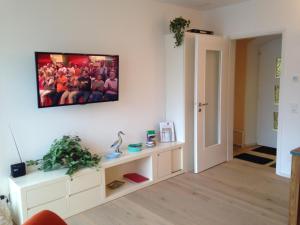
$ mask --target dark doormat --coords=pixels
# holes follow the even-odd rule
[[[270,167],[275,168],[276,168],[276,163],[274,163],[270,165]]]
[[[263,146],[260,147],[252,150],[253,151],[266,154],[272,155],[276,156],[277,152],[277,150],[278,149],[269,147]]]
[[[269,163],[273,161],[274,160],[270,159],[254,155],[252,155],[247,153],[243,153],[234,157],[236,158],[247,161],[254,163],[263,165]]]

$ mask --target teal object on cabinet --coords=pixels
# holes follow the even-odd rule
[[[129,144],[128,147],[128,152],[140,152],[142,149],[142,144],[140,143],[138,144]]]

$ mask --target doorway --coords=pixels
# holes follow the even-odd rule
[[[257,164],[273,168],[276,168],[277,142],[278,118],[281,67],[282,35],[278,34],[271,35],[241,39],[236,40],[235,59],[234,105],[233,147],[233,154],[235,158]]]

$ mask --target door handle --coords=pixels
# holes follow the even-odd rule
[[[199,103],[198,106],[198,112],[201,112],[202,111],[201,107],[204,106],[208,106],[208,103]]]
[[[208,103],[199,103],[198,106],[200,107],[204,106],[208,106]]]

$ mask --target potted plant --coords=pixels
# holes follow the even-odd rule
[[[184,34],[185,30],[189,27],[190,23],[190,20],[187,20],[181,17],[178,17],[176,18],[170,22],[170,26],[169,27],[171,32],[174,33],[174,37],[176,41],[175,43],[175,47],[177,47],[181,46],[183,42]]]
[[[71,176],[80,169],[90,167],[98,167],[101,157],[95,154],[91,154],[87,148],[83,148],[80,144],[81,140],[78,136],[63,136],[61,139],[55,140],[53,144],[51,145],[50,150],[45,156],[43,156],[42,160],[32,161],[34,160],[28,161],[27,165],[34,165],[39,164],[39,169],[46,171],[49,171],[64,168],[68,169],[66,173]]]

